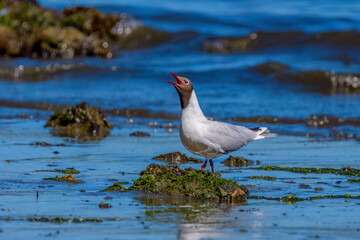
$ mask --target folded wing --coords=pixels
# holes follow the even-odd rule
[[[209,146],[213,146],[216,150],[225,154],[233,151],[237,150],[253,140],[257,137],[257,133],[245,127],[241,126],[234,125],[222,122],[214,121],[209,121],[204,127],[203,135],[202,138],[207,141]]]

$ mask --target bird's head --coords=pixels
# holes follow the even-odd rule
[[[193,90],[193,86],[191,82],[188,78],[178,76],[172,72],[170,72],[174,77],[176,80],[176,82],[168,81],[166,82],[173,84],[179,95],[182,109],[186,108],[186,107],[189,103],[191,95]]]

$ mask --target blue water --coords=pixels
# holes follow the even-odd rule
[[[95,7],[105,12],[126,13],[145,25],[172,33],[172,40],[152,48],[119,51],[114,59],[108,60],[90,57],[71,60],[1,59],[0,66],[43,66],[58,64],[81,63],[92,71],[84,71],[79,68],[57,73],[42,81],[32,78],[18,79],[0,78],[0,100],[25,103],[23,107],[16,108],[0,106],[0,210],[0,238],[9,239],[134,239],[230,239],[235,237],[249,239],[310,239],[318,237],[325,239],[359,239],[359,200],[329,199],[296,203],[292,205],[275,201],[250,200],[243,206],[186,205],[178,206],[161,202],[152,204],[137,193],[98,193],[113,182],[108,179],[114,178],[131,183],[148,164],[162,162],[151,160],[153,156],[177,150],[189,154],[181,144],[176,128],[170,133],[163,128],[150,128],[146,125],[156,121],[160,126],[171,123],[178,127],[178,120],[134,118],[134,125],[125,124],[130,118],[111,116],[107,117],[115,126],[110,136],[102,140],[88,143],[52,135],[50,130],[43,127],[51,112],[29,108],[26,103],[75,104],[84,101],[104,109],[142,108],[154,113],[159,111],[180,115],[180,105],[176,91],[165,81],[172,80],[171,71],[191,79],[205,115],[217,118],[267,116],[282,118],[304,119],[310,115],[324,114],[345,118],[360,118],[360,93],[330,92],[331,88],[321,91],[296,83],[288,83],[251,71],[252,67],[268,61],[275,61],[288,65],[295,70],[319,70],[358,74],[360,70],[360,47],[303,44],[298,46],[282,46],[252,52],[228,54],[213,54],[202,51],[203,40],[214,37],[240,37],[256,31],[301,31],[312,34],[330,31],[360,31],[360,1],[230,1],[168,1],[53,0],[39,2],[43,6],[60,10],[65,7],[75,4]],[[286,166],[342,168],[348,166],[360,168],[359,140],[338,141],[325,137],[333,129],[316,129],[300,124],[263,124],[280,133],[278,138],[256,142],[233,154],[246,157],[270,165]],[[339,195],[347,194],[360,195],[358,183],[348,183],[346,176],[269,172],[227,167],[220,163],[226,156],[215,160],[215,169],[225,177],[250,186],[251,194],[277,197],[292,194],[301,197],[332,194]],[[74,167],[81,172],[78,177],[86,183],[79,185],[71,185],[44,181],[41,179],[55,174],[35,170]],[[70,224],[30,223],[25,218],[34,216],[91,217],[104,219],[103,223]],[[36,141],[45,141],[53,144],[66,143],[65,147],[36,147],[30,144]],[[277,181],[250,180],[246,177],[259,174],[278,177]],[[343,125],[336,128],[360,136],[360,126]],[[137,129],[151,133],[151,138],[132,138],[128,135]],[[98,205],[108,195],[113,197],[111,209],[99,209]],[[311,185],[310,189],[298,188],[301,183]],[[40,200],[36,202],[36,190],[40,191]],[[323,187],[323,192],[314,191],[315,187]],[[304,137],[310,133],[323,137]],[[182,166],[200,167],[192,163]],[[253,123],[242,123],[248,126],[258,126]],[[185,207],[189,212],[178,212]],[[115,221],[105,220],[117,217]],[[56,149],[60,154],[52,154]]]

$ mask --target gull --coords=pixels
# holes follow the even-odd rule
[[[181,110],[180,128],[179,132],[181,141],[187,150],[196,155],[205,157],[205,161],[200,169],[204,169],[207,165],[208,160],[210,163],[212,172],[214,173],[214,167],[212,159],[219,157],[237,150],[253,141],[269,137],[274,137],[277,135],[270,132],[266,127],[248,128],[241,126],[218,121],[210,120],[204,115],[201,109],[191,81],[187,78],[178,76],[172,72],[170,72],[176,80],[176,82],[168,81],[167,82],[172,84],[175,88],[180,98]]]

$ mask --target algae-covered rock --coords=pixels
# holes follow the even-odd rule
[[[128,188],[124,188],[121,184],[120,182],[116,182],[111,186],[110,186],[105,189],[101,190],[101,192],[124,192],[129,190]]]
[[[248,192],[247,187],[238,184],[230,179],[228,180],[221,178],[220,174],[216,173],[214,174],[209,171],[200,170],[196,170],[192,168],[181,169],[177,166],[169,166],[154,164],[150,164],[146,169],[140,173],[140,178],[138,178],[130,188],[123,188],[119,182],[101,191],[103,192],[108,191],[118,191],[122,192],[126,191],[135,190],[149,194],[163,194],[171,196],[186,197],[197,199],[246,199]]]
[[[14,1],[8,0],[3,0],[0,4],[0,55],[4,56],[19,57],[46,58],[54,58],[58,57],[71,58],[78,56],[99,56],[105,58],[113,58],[114,50],[154,46],[170,39],[170,34],[144,26],[140,24],[133,24],[137,21],[129,21],[129,18],[124,14],[118,14],[104,13],[96,9],[87,7],[70,7],[59,11],[42,7],[34,0],[18,0]]]
[[[197,170],[191,168],[181,169],[177,166],[169,166],[154,164],[150,164],[145,171],[140,172],[141,177],[136,180],[131,188],[148,193],[157,194],[177,195],[198,198],[219,198],[246,199],[248,189],[244,186],[240,186],[234,181],[221,178],[220,174],[214,174],[209,171]]]
[[[180,164],[190,162],[198,163],[202,163],[203,161],[199,159],[191,157],[186,156],[186,155],[179,152],[170,152],[172,153],[163,154],[153,157],[153,159],[164,161],[168,162],[172,164]]]
[[[48,127],[53,127],[57,129],[61,136],[66,136],[88,140],[98,140],[104,138],[110,134],[111,124],[107,121],[105,117],[102,113],[100,109],[90,106],[88,103],[84,102],[74,106],[70,106],[66,108],[61,111],[55,111],[54,113],[47,122],[45,126]]]
[[[242,157],[234,157],[230,155],[229,157],[222,162],[225,166],[232,167],[244,167],[249,166],[254,164],[254,161],[247,159],[246,159]]]
[[[42,180],[50,180],[54,181],[65,182],[77,184],[81,183],[83,182],[77,179],[71,174],[67,175],[64,175],[60,177],[58,176],[51,178],[45,178]]]

